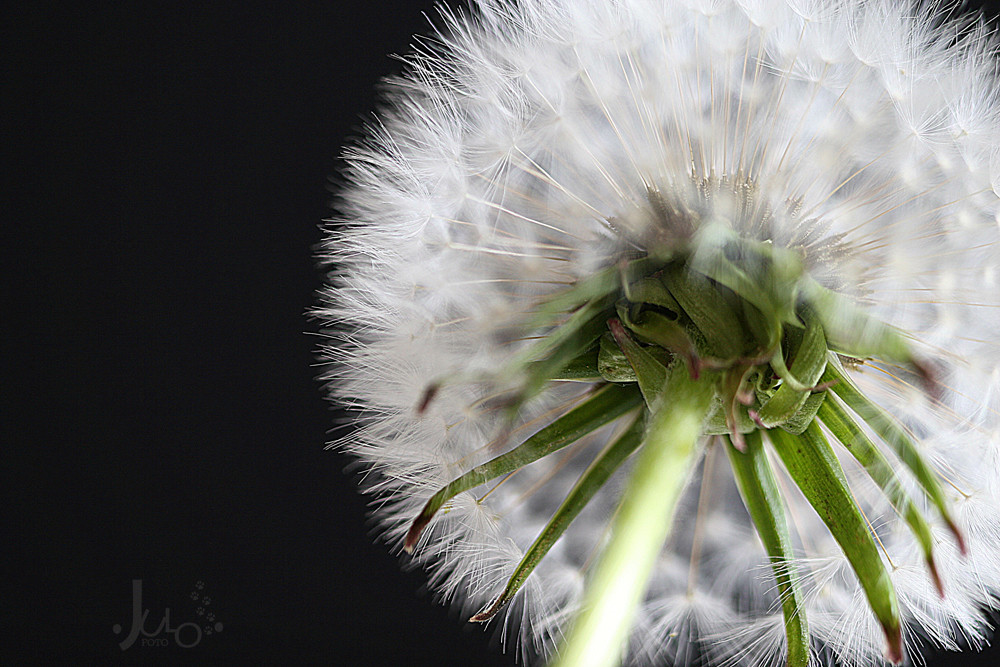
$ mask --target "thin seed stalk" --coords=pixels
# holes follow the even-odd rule
[[[703,424],[711,404],[713,385],[710,377],[692,381],[683,365],[674,363],[670,368],[637,461],[612,526],[609,540],[588,582],[581,608],[552,667],[613,667],[619,664],[635,611],[644,594],[649,576],[669,532],[675,507],[700,451],[698,447]]]

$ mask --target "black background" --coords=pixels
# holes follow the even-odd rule
[[[435,665],[513,665],[486,633],[432,602],[418,573],[400,571],[399,562],[369,535],[366,510],[344,456],[324,450],[335,416],[314,379],[315,325],[304,316],[323,280],[311,257],[329,208],[340,148],[375,104],[377,81],[400,66],[386,54],[407,52],[413,33],[426,33],[431,2],[366,2],[354,0],[299,6],[243,3],[220,6],[21,7],[3,23],[4,123],[15,156],[4,170],[3,266],[12,274],[3,284],[3,504],[7,514],[0,653],[2,664]],[[190,595],[199,581],[223,630],[192,647],[116,646],[131,625],[131,581],[141,578],[152,630],[169,607],[173,626],[200,618]],[[933,658],[933,665],[993,664],[1000,651]]]

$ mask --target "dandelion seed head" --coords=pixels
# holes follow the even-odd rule
[[[1000,591],[1000,291],[1000,95],[995,36],[982,22],[944,20],[934,5],[882,0],[616,0],[476,0],[469,15],[442,10],[438,36],[418,42],[361,141],[347,150],[346,185],[321,253],[334,269],[318,310],[333,341],[323,352],[332,395],[355,412],[356,428],[336,444],[362,461],[384,539],[399,550],[414,517],[441,486],[512,448],[584,398],[588,384],[555,381],[523,403],[512,423],[504,410],[525,377],[501,372],[543,332],[527,323],[546,300],[635,254],[666,248],[715,248],[728,235],[796,253],[809,276],[904,333],[920,358],[933,360],[940,396],[930,396],[911,371],[871,362],[848,369],[860,390],[903,425],[939,472],[969,546],[964,558],[939,521],[933,527],[945,599],[929,579],[919,545],[877,485],[841,450],[846,477],[890,562],[909,646],[918,636],[951,649],[982,643],[987,630],[977,609]],[[787,645],[776,582],[729,468],[705,459],[682,491],[674,528],[656,565],[629,641],[628,664],[780,664]],[[472,615],[493,600],[588,464],[626,425],[613,422],[557,453],[455,496],[426,527],[414,556],[440,597]],[[883,656],[884,638],[843,553],[802,493],[776,463],[789,515],[816,660],[868,666]],[[497,623],[526,659],[550,655],[579,606],[587,573],[604,542],[628,473],[628,464],[610,478],[545,556]],[[902,474],[901,485],[921,499],[918,480]]]

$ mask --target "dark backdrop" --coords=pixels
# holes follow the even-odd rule
[[[21,7],[5,19],[2,32],[4,126],[15,154],[4,172],[3,265],[13,275],[3,283],[3,499],[8,562],[3,579],[2,664],[351,665],[513,665],[486,633],[432,603],[419,574],[401,572],[397,560],[368,534],[365,505],[342,456],[323,449],[335,417],[314,380],[315,325],[303,316],[322,280],[311,256],[329,207],[331,178],[337,173],[339,148],[373,106],[378,79],[399,67],[387,54],[407,52],[411,34],[424,31],[431,2],[336,1],[298,7],[234,3],[224,6]],[[132,627],[133,580],[140,580],[149,642],[119,649]],[[976,658],[942,657],[932,665],[973,665]],[[171,632],[157,631],[169,608]],[[1000,652],[977,659],[990,665]]]

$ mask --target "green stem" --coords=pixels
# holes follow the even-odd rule
[[[712,378],[692,381],[683,365],[675,363],[670,369],[643,445],[611,530],[610,539],[587,586],[580,611],[552,667],[613,667],[619,664],[635,611],[644,594],[649,576],[671,527],[673,512],[689,474],[701,450],[697,446],[713,394]]]

